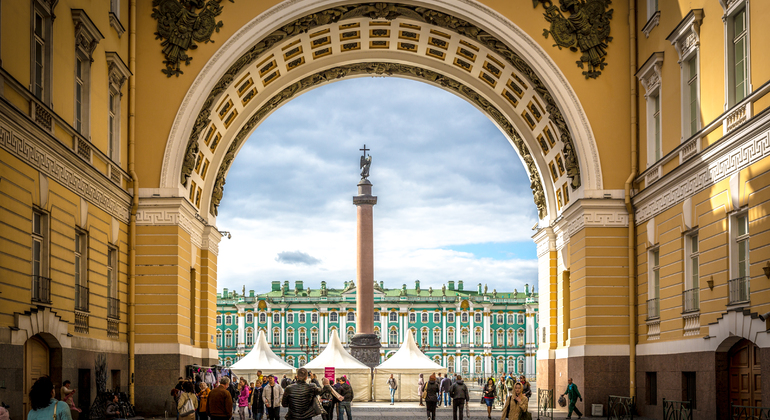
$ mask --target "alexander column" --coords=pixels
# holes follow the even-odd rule
[[[379,362],[380,350],[380,341],[374,332],[374,322],[373,318],[374,302],[373,227],[373,207],[377,202],[377,197],[372,195],[372,185],[368,178],[372,158],[366,154],[368,150],[364,144],[363,155],[360,159],[361,179],[358,184],[358,195],[353,197],[353,202],[357,207],[357,258],[356,309],[356,333],[352,338],[350,344],[351,354],[363,363],[371,367],[377,366]]]

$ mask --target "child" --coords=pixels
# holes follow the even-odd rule
[[[61,389],[61,400],[68,404],[71,410],[76,411],[79,413],[83,411],[76,407],[74,403],[74,394],[76,390],[70,388],[71,383],[69,380],[65,380]]]

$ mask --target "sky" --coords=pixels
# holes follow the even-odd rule
[[[222,238],[218,261],[218,288],[241,291],[243,286],[260,294],[270,290],[271,281],[304,281],[304,287],[319,288],[322,280],[331,288],[342,288],[344,282],[356,279],[356,208],[352,203],[360,176],[359,161],[364,143],[373,158],[369,178],[378,201],[374,208],[375,281],[383,281],[386,288],[414,287],[415,280],[420,280],[422,289],[438,289],[449,280],[463,280],[465,289],[475,290],[479,282],[501,292],[523,290],[526,283],[534,285],[537,277],[536,247],[531,238],[537,218],[526,171],[511,144],[489,118],[463,99],[425,83],[405,79],[376,77],[342,80],[311,90],[285,104],[258,126],[237,155],[228,174],[216,224],[220,230],[231,231],[232,239]]]

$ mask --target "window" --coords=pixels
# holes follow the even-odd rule
[[[683,308],[684,312],[690,312],[699,310],[699,250],[698,233],[685,236],[685,250],[687,257],[685,260],[685,285],[683,295]]]
[[[694,56],[686,62],[687,74],[687,84],[685,92],[688,104],[687,113],[687,122],[689,125],[689,131],[685,137],[686,138],[696,133],[699,128],[699,113],[700,115],[699,98],[698,65],[697,56]]]
[[[217,343],[217,347],[220,348],[222,347],[222,332],[221,330],[217,330],[216,337]]]
[[[290,328],[290,329],[287,330],[286,334],[286,338],[287,346],[292,347],[294,346],[294,338],[295,340],[294,334],[294,330]]]
[[[409,314],[409,323],[415,323],[416,321],[416,314],[413,312]]]
[[[293,356],[288,356],[286,360],[287,363],[292,366],[296,367],[295,362],[295,360]]]
[[[657,405],[657,372],[646,372],[646,381],[645,385],[646,391],[646,401],[647,405]]]
[[[513,324],[515,323],[514,318],[515,320],[515,316],[512,314],[508,314],[507,317],[507,323],[512,325]]]
[[[228,348],[232,347],[232,341],[233,335],[231,331],[230,330],[226,330],[225,335],[225,347]]]
[[[223,320],[221,315],[217,315],[216,317],[216,321],[217,325],[221,325]]]
[[[314,328],[311,331],[311,345],[317,346],[318,344],[318,330]]]
[[[542,339],[542,343],[545,343],[546,341],[546,327],[542,327],[542,336],[541,334]]]
[[[469,362],[467,358],[462,358],[461,363],[461,367],[462,373],[463,375],[467,375],[469,371]]]
[[[87,263],[88,257],[88,234],[84,231],[76,230],[75,237],[74,259],[75,277],[75,310],[89,311],[89,293],[87,273],[88,273]]]
[[[292,313],[287,313],[287,320],[286,322],[290,324],[294,323],[294,314]]]
[[[660,279],[659,268],[659,248],[654,248],[649,251],[649,256],[648,295],[648,310],[647,319],[655,319],[659,318],[659,283]]]
[[[267,321],[267,314],[264,312],[260,312],[259,315],[259,323],[261,324],[265,324]],[[249,322],[248,317],[247,318],[247,322]],[[250,321],[253,322],[253,319]],[[251,313],[248,314],[251,315]]]
[[[50,303],[50,280],[48,277],[48,265],[49,261],[48,254],[48,214],[35,210],[32,216],[32,273],[33,277],[32,294],[32,300],[46,303]]]
[[[348,312],[347,315],[347,321],[350,322],[354,322],[355,320],[355,316],[354,312]]]
[[[117,127],[117,110],[119,106],[119,96],[110,91],[108,101],[109,101],[108,108],[108,146],[109,144],[108,156],[114,161],[119,161],[119,156],[118,152],[119,148],[119,137],[118,135],[119,127]]]
[[[524,316],[523,314],[519,314],[517,323],[521,325],[525,324],[524,323]]]
[[[507,372],[511,373],[515,372],[515,359],[512,357],[510,357],[507,361]]]
[[[497,332],[497,346],[499,347],[503,347],[505,343],[504,342],[504,331],[501,329],[500,328]]]
[[[503,357],[502,356],[498,358],[497,363],[497,373],[500,374],[504,373],[505,371],[505,365]]]
[[[251,312],[247,312],[246,315],[246,323],[253,323],[253,313]]]
[[[456,342],[455,337],[455,333],[453,328],[449,328],[447,332],[447,343],[450,345],[454,345]]]
[[[455,321],[455,315],[453,312],[449,312],[448,314],[447,312],[447,322],[450,323],[454,323]]]
[[[306,323],[306,314],[304,313],[300,313],[299,316],[299,323],[302,324]]]
[[[353,327],[349,327],[347,330],[347,342],[349,343],[352,339],[355,334]]]
[[[477,323],[481,323],[482,321],[482,314],[480,312],[476,312],[474,316],[474,322]]]
[[[279,324],[280,322],[280,313],[276,312],[274,312],[272,316],[273,317],[272,322],[275,324]]]
[[[651,163],[656,162],[662,157],[661,126],[661,107],[660,105],[661,101],[659,93],[651,98],[653,107],[652,111],[652,124],[651,128],[652,132],[651,145]]]
[[[331,312],[329,315],[329,320],[331,323],[335,323],[339,322],[338,317],[338,313],[336,312]]]
[[[469,316],[467,312],[463,312],[461,316],[461,323],[468,323],[469,321]]]
[[[93,59],[93,53],[98,43],[103,37],[84,10],[80,9],[71,9],[72,17],[75,24],[75,63],[74,122],[73,126],[77,131],[88,139],[90,132],[90,96],[91,74],[91,63]]]
[[[225,366],[228,367],[232,365],[232,358],[230,357],[226,357],[225,360]]]
[[[482,330],[479,328],[478,327],[475,331],[475,333],[474,342],[476,346],[482,346],[483,344],[482,334]]]
[[[381,339],[381,332],[379,327],[375,327],[374,330],[374,332],[379,342]]]
[[[317,312],[313,312],[312,314],[311,312],[311,323],[318,323],[318,314]]]
[[[108,157],[116,163],[120,163],[121,121],[121,112],[122,86],[131,74],[128,68],[120,57],[116,52],[107,52],[106,55],[109,73],[108,122]]]
[[[518,366],[517,366],[518,368],[517,373],[519,374],[523,374],[524,372],[524,360],[523,358],[519,358],[517,362]]]
[[[442,345],[441,344],[441,331],[439,328],[435,328],[433,332],[433,345],[437,347]]]
[[[429,329],[425,328],[421,330],[420,343],[420,345],[425,346],[429,345],[429,337],[428,330]]]
[[[647,0],[647,19],[649,20],[655,13],[659,11],[659,9],[658,0]]]
[[[228,325],[232,324],[232,316],[230,315],[226,315],[225,320],[225,324]]]
[[[731,106],[741,101],[748,95],[749,91],[748,73],[749,69],[748,64],[748,21],[745,7],[732,14],[728,19],[728,33],[732,39],[728,49],[730,67],[729,70],[729,85],[731,92],[728,105]]]
[[[307,342],[307,336],[305,328],[300,328],[299,331],[299,343],[301,346],[309,344]]]
[[[477,375],[481,375],[483,370],[482,363],[482,359],[479,357],[478,356],[475,360],[475,372]]]
[[[299,364],[300,366],[304,366],[307,362],[306,361],[306,355],[305,357],[304,355],[299,357]]]
[[[423,323],[427,323],[429,319],[429,316],[427,312],[423,312],[421,315],[421,322]]]
[[[381,317],[380,312],[375,311],[373,315],[373,321],[376,322],[381,322]]]
[[[736,259],[737,264],[735,265],[736,269],[735,271],[736,275],[731,276],[741,278],[748,276],[748,240],[749,242],[748,217],[745,212],[734,217],[735,225],[736,223],[737,234],[735,239]]]
[[[524,331],[523,329],[519,329],[517,332],[517,337],[518,345],[519,347],[523,347],[525,343],[524,340]]]
[[[433,322],[437,324],[439,324],[441,321],[441,315],[439,312],[435,312],[433,315]]]
[[[455,360],[453,356],[449,356],[447,359],[447,373],[454,373],[455,367]]]
[[[682,397],[683,401],[690,401],[691,403],[690,408],[693,410],[697,409],[696,400],[697,393],[696,392],[696,372],[682,372]]]
[[[730,263],[731,273],[729,283],[729,304],[741,303],[749,301],[749,237],[748,213],[743,211],[734,215],[730,219],[730,234],[732,238],[732,242],[730,252]]]
[[[461,338],[462,344],[469,344],[469,332],[467,329],[463,329],[461,332]]]
[[[51,66],[52,44],[52,11],[48,2],[36,0],[33,3],[31,43],[31,86],[33,95],[49,106],[51,103],[50,97],[51,87],[51,74],[50,70]]]
[[[252,328],[247,328],[246,331],[246,345],[250,347],[253,346],[254,342],[254,332]]]
[[[507,332],[507,346],[510,347],[515,347],[514,336],[514,331],[513,329],[509,329]]]
[[[120,0],[110,0],[110,13],[112,13],[117,17],[119,18],[120,14]]]
[[[662,156],[661,129],[661,87],[663,56],[663,52],[656,52],[648,59],[636,74],[640,82],[645,89],[646,107],[647,155],[647,167],[654,165]]]
[[[398,344],[398,334],[395,328],[390,330],[389,335],[389,339],[388,344],[392,346],[394,346]]]
[[[118,249],[111,246],[108,248],[107,259],[107,283],[108,305],[108,317],[110,318],[119,319],[118,280],[117,279]]]
[[[78,132],[83,133],[83,113],[85,90],[86,90],[85,83],[85,66],[83,58],[78,56],[75,62],[75,116],[74,127]]]
[[[497,324],[504,324],[504,316],[505,315],[499,314],[496,316],[496,320]]]
[[[273,338],[272,343],[274,346],[278,346],[280,343],[280,329],[276,328],[274,328],[273,331]]]
[[[389,321],[392,322],[396,322],[398,321],[398,317],[397,312],[390,312],[389,317]]]

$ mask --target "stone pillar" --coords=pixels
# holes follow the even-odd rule
[[[366,178],[362,178],[358,184],[358,195],[353,197],[353,202],[357,207],[357,257],[356,310],[356,333],[350,343],[351,354],[363,363],[374,368],[379,362],[380,342],[374,333],[374,323],[373,319],[374,303],[373,295],[374,291],[373,240],[373,207],[377,201],[377,197],[372,195],[372,185]]]

